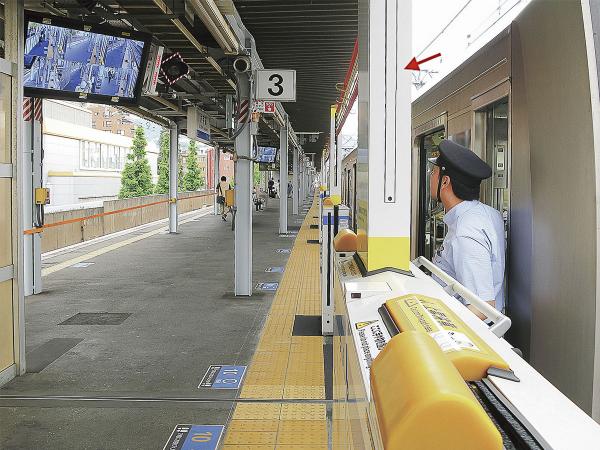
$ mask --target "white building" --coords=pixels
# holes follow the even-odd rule
[[[51,203],[48,211],[60,205],[64,210],[66,205],[75,206],[82,203],[98,202],[117,198],[120,187],[121,172],[125,164],[127,154],[132,144],[132,138],[92,128],[92,113],[84,108],[82,104],[53,100],[44,100],[43,145],[44,155],[43,178],[44,186],[49,188],[51,193]],[[157,145],[148,142],[147,151],[154,181],[156,181],[158,150]]]

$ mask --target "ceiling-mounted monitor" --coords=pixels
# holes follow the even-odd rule
[[[276,159],[277,153],[277,148],[273,147],[261,147],[259,146],[256,153],[255,161],[259,163],[274,163]]]
[[[141,91],[151,39],[151,35],[135,31],[103,26],[39,13],[27,12],[25,18],[24,94],[31,97],[54,98],[76,101],[112,104],[133,105],[138,104]]]

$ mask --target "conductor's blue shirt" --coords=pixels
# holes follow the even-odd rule
[[[500,212],[493,208],[478,201],[463,201],[455,206],[446,213],[443,219],[448,229],[441,248],[436,253],[433,262],[445,272],[479,297],[485,301],[495,300],[496,309],[503,312],[504,306],[504,288],[505,246],[504,223]],[[460,298],[463,303],[468,304],[464,299]]]

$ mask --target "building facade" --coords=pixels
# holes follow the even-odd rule
[[[118,197],[121,181],[121,172],[126,162],[128,153],[132,144],[132,138],[125,135],[99,130],[92,127],[94,112],[76,103],[51,100],[44,100],[43,139],[44,158],[43,177],[44,186],[49,188],[51,201],[49,209],[71,205],[75,207],[80,204],[114,199]],[[154,181],[157,177],[157,169],[158,147],[149,141],[146,149]]]
[[[90,104],[86,107],[91,113],[91,127],[95,129],[132,138],[134,135],[136,125],[129,119],[129,115],[118,109],[107,105]]]

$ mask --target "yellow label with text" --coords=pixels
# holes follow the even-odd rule
[[[385,305],[388,311],[401,332],[413,330],[429,334],[455,366],[466,381],[479,380],[486,376],[487,370],[491,367],[509,369],[508,364],[481,338],[448,307],[442,300],[415,294],[411,294],[387,301]]]

